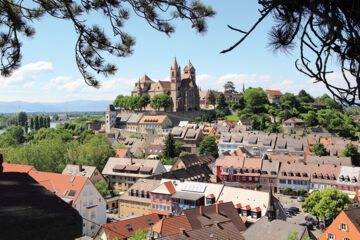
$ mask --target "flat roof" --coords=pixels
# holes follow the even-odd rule
[[[205,196],[202,194],[193,193],[185,192],[178,192],[180,191],[177,192],[171,196],[173,197],[171,198],[176,198],[180,199],[191,200],[195,201]]]

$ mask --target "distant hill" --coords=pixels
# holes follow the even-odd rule
[[[29,112],[80,112],[105,111],[108,105],[112,103],[112,101],[108,100],[93,101],[89,100],[77,100],[73,101],[53,103],[39,102],[39,103],[19,101],[9,102],[0,102],[0,113],[15,113],[20,111]]]

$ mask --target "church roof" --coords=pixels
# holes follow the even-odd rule
[[[171,68],[172,69],[178,69],[178,65],[176,59],[176,57],[175,57],[173,65]]]
[[[184,70],[188,70],[195,69],[191,63],[190,60],[189,60],[187,65],[186,65]]]
[[[170,86],[170,81],[159,81],[159,83],[162,87],[164,91],[170,91],[171,85]]]
[[[140,80],[140,82],[154,82],[145,74]]]

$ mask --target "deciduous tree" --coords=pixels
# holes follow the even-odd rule
[[[200,154],[210,154],[216,158],[218,157],[218,148],[215,137],[213,136],[205,136],[203,140],[200,142],[199,146],[199,150]]]
[[[311,148],[311,150],[315,156],[328,156],[329,154],[325,147],[323,143],[315,143]]]

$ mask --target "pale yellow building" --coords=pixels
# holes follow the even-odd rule
[[[129,188],[119,199],[119,209],[118,213],[120,218],[125,218],[131,216],[141,216],[151,214],[151,207],[150,192],[154,189],[160,185],[160,180],[146,179],[139,179],[136,183]]]
[[[67,164],[62,173],[63,174],[65,175],[80,176],[88,177],[93,184],[95,184],[100,181],[102,180],[106,182],[105,178],[103,176],[99,170],[96,167],[92,166],[86,166],[79,164],[81,165],[75,165]]]

